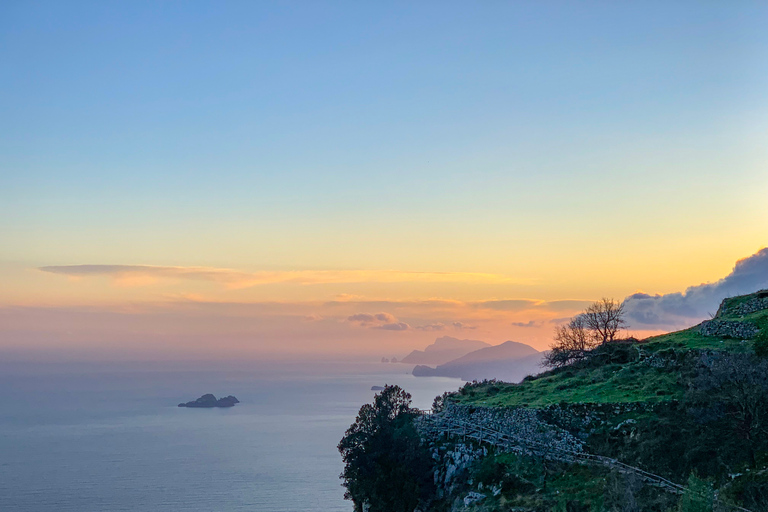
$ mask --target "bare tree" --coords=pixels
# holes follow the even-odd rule
[[[585,358],[588,356],[589,351],[604,343],[614,341],[622,328],[626,327],[624,304],[613,299],[604,298],[587,307],[585,311],[574,317],[565,325],[557,328],[553,344],[548,354],[544,357],[543,365],[549,367],[560,367]]]
[[[587,352],[596,346],[595,337],[588,329],[585,316],[581,314],[574,317],[565,325],[557,327],[553,345],[544,360],[544,365],[551,367],[558,367],[567,365],[574,361],[584,358]]]
[[[623,317],[625,313],[625,304],[614,299],[604,298],[587,307],[582,316],[584,316],[586,328],[592,332],[596,340],[601,344],[608,342],[614,341],[621,329],[627,326],[627,324]]]

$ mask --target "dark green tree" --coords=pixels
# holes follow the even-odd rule
[[[345,498],[353,501],[356,512],[361,512],[366,503],[370,512],[412,512],[421,501],[428,501],[434,495],[433,472],[433,462],[426,447],[422,443],[414,425],[415,412],[411,407],[411,395],[397,386],[385,386],[384,390],[375,395],[373,404],[366,404],[361,408],[355,421],[346,432],[338,446],[345,466],[340,476],[346,489]]]

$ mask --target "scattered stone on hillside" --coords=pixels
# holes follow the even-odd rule
[[[726,299],[722,301],[715,318],[726,316],[742,316],[763,310],[768,309],[768,290],[762,290],[755,293],[753,297],[743,302],[737,303],[732,299]]]
[[[755,325],[749,321],[730,320],[735,317],[742,317],[756,312],[768,309],[768,290],[761,290],[751,295],[749,299],[737,298],[729,298],[722,301],[714,318],[710,320],[702,322],[699,327],[699,332],[705,336],[739,339],[753,339],[761,330]]]
[[[752,339],[760,332],[759,328],[750,322],[719,320],[715,318],[711,320],[702,322],[699,329],[701,334],[705,336],[740,339]]]
[[[541,411],[527,408],[502,408],[469,406],[454,404],[449,404],[444,411],[434,417],[432,421],[419,423],[419,427],[425,430],[425,434],[437,422],[450,419],[474,424],[498,431],[521,440],[521,442],[539,446],[548,446],[552,449],[579,452],[583,450],[582,442],[567,431],[550,423],[545,420]]]
[[[470,506],[483,500],[487,497],[481,493],[475,492],[469,492],[466,497],[464,497],[463,501],[465,506]]]

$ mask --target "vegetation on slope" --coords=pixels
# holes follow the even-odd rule
[[[635,343],[617,342],[605,344],[592,350],[589,358],[527,378],[519,384],[492,382],[470,383],[450,398],[455,403],[510,407],[541,407],[562,403],[598,403],[655,402],[682,399],[697,361],[703,353],[716,352],[749,354],[755,352],[755,342],[730,338],[702,335],[696,327],[649,338]],[[768,310],[762,310],[742,317],[725,319],[751,322],[761,329],[760,340],[768,330]]]
[[[734,324],[746,322],[760,330],[754,339],[744,340],[728,336],[708,336],[698,327],[641,340],[602,342],[561,366],[515,384],[492,381],[468,383],[455,393],[436,398],[436,410],[440,410],[448,403],[473,411],[485,407],[535,409],[546,425],[565,430],[583,442],[585,451],[618,460],[679,483],[687,483],[688,491],[682,496],[670,494],[603,467],[589,467],[509,453],[490,453],[472,466],[463,478],[419,503],[420,510],[531,511],[596,512],[601,511],[652,512],[733,510],[726,504],[737,505],[756,512],[768,512],[768,309],[752,311],[740,306],[754,304],[755,295],[725,300],[714,320]],[[463,507],[461,499],[471,492],[484,494],[486,498]],[[434,470],[422,457],[423,483]]]

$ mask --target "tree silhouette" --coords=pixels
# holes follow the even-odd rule
[[[387,386],[375,396],[373,403],[362,406],[355,421],[347,430],[338,447],[345,465],[341,478],[346,489],[345,498],[353,501],[356,512],[367,510],[371,512],[412,512],[422,500],[428,500],[434,493],[432,470],[433,462],[426,447],[422,443],[413,423],[415,413],[411,406],[411,395],[397,386]]]

